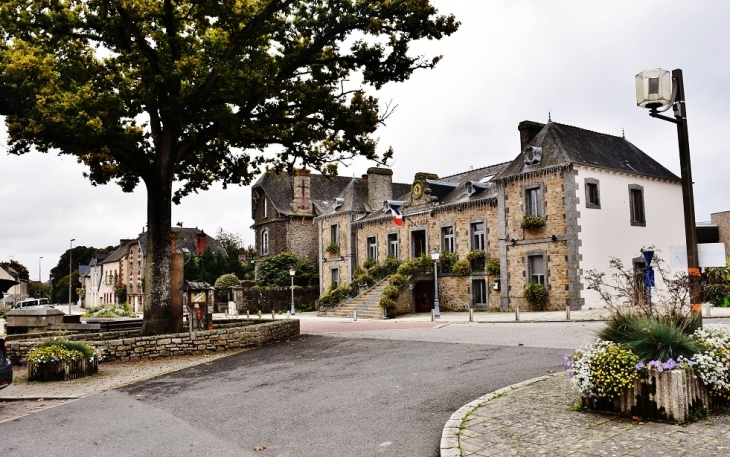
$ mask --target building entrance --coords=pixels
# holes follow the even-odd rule
[[[429,312],[433,309],[434,297],[434,281],[419,281],[415,283],[414,290],[414,294],[415,312],[418,313]]]

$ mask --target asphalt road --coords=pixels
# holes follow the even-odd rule
[[[17,456],[64,455],[195,456],[390,456],[437,457],[441,431],[449,416],[464,404],[491,391],[560,369],[562,354],[593,338],[590,324],[523,324],[459,324],[426,328],[325,335],[308,335],[177,372],[115,391],[106,392],[0,424],[0,454]],[[257,445],[267,449],[256,452]]]

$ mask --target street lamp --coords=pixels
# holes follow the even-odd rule
[[[296,273],[296,269],[292,268],[288,271],[291,277],[291,316],[295,315],[294,293],[294,277]]]
[[[438,294],[438,286],[437,267],[437,263],[440,256],[438,249],[434,249],[431,254],[431,256],[434,262],[434,278],[435,288],[434,311],[434,319],[440,319],[439,301]]]
[[[693,190],[685,97],[682,70],[677,68],[671,72],[661,69],[641,71],[635,78],[636,87],[637,105],[649,109],[649,115],[676,124],[677,128],[680,158],[682,192],[683,196],[685,235],[687,254],[691,310],[695,317],[701,323],[700,273],[698,255]],[[674,118],[658,114],[673,108]]]
[[[69,266],[70,270],[69,275],[69,295],[68,299],[69,301],[68,305],[69,307],[69,317],[71,314],[72,290],[72,243],[76,240],[71,238],[70,242],[69,257]]]
[[[39,283],[39,293],[38,297],[40,298],[42,295],[42,288],[41,269],[41,259],[43,259],[43,256],[40,256],[39,259]]]

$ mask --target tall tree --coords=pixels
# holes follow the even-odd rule
[[[440,39],[455,32],[459,26],[453,16],[440,16],[427,0],[156,0],[10,0],[0,3],[0,114],[5,114],[11,153],[24,154],[33,149],[73,155],[90,168],[86,175],[94,185],[115,181],[128,193],[141,181],[146,186],[148,238],[144,332],[150,334],[172,330],[170,307],[170,246],[171,204],[190,192],[207,189],[216,179],[224,185],[249,183],[263,167],[291,171],[295,165],[330,171],[329,164],[359,156],[378,161],[390,159],[392,150],[379,155],[373,133],[391,112],[363,89],[368,85],[378,89],[388,82],[406,81],[417,68],[432,68],[439,59],[409,54],[409,43],[421,39]],[[173,194],[173,182],[181,183]]]

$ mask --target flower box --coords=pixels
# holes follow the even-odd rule
[[[31,359],[28,360],[28,381],[63,381],[81,378],[98,373],[98,356],[95,355],[92,359],[80,358],[76,360],[68,361],[60,360],[53,362],[47,362],[39,363],[35,362]]]
[[[681,369],[660,371],[654,370],[641,373],[640,378],[635,381],[633,388],[629,388],[621,395],[612,399],[602,398],[582,397],[583,407],[599,410],[618,412],[626,415],[637,416],[643,419],[658,419],[680,423],[686,422],[694,412],[703,412],[712,408],[712,398],[710,391],[692,371]]]

